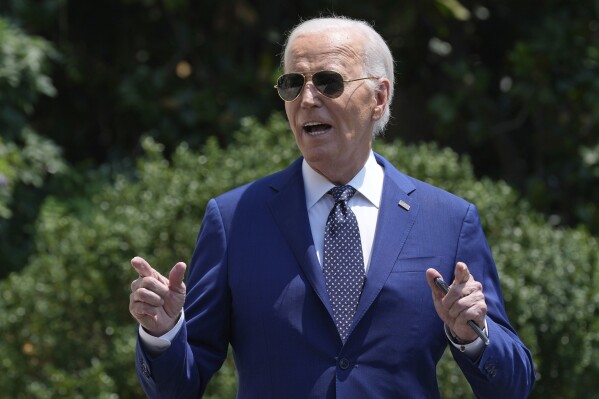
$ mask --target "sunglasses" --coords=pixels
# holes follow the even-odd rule
[[[338,98],[343,92],[345,83],[369,79],[379,79],[375,77],[366,77],[348,80],[344,80],[340,73],[333,71],[320,71],[311,74],[293,73],[284,74],[277,79],[277,84],[273,87],[277,89],[279,95],[284,101],[289,102],[293,101],[298,98],[304,87],[308,76],[310,76],[314,86],[319,92],[329,98]]]

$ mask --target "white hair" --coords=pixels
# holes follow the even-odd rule
[[[378,32],[375,31],[371,24],[360,20],[356,20],[341,16],[333,16],[331,17],[310,19],[302,22],[292,29],[288,36],[285,44],[281,62],[284,70],[287,61],[292,41],[299,35],[318,33],[328,30],[354,30],[360,33],[365,40],[364,48],[362,53],[364,71],[368,76],[383,77],[388,78],[390,85],[388,96],[388,100],[381,118],[375,122],[373,129],[373,136],[381,135],[384,131],[391,114],[390,108],[394,92],[394,61],[390,50],[385,41]],[[377,86],[374,90],[379,90]]]

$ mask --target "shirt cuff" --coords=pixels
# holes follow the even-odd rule
[[[182,309],[179,319],[175,325],[171,330],[159,337],[152,336],[139,324],[139,337],[145,348],[151,355],[155,356],[163,352],[170,347],[172,341],[175,337],[181,328],[184,322],[184,313]]]
[[[485,346],[483,340],[479,337],[472,342],[466,344],[462,344],[455,341],[454,337],[447,325],[444,325],[445,333],[448,339],[451,344],[462,352],[468,357],[472,360],[474,360],[478,358],[482,352]],[[489,335],[488,330],[486,318],[485,319],[483,331],[487,336]]]

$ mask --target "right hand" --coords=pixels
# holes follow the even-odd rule
[[[154,269],[142,257],[135,257],[131,260],[131,264],[140,277],[132,282],[131,287],[129,310],[132,315],[142,326],[147,332],[154,336],[160,336],[171,330],[176,324],[180,316],[184,304],[186,293],[186,287],[183,281],[187,264],[180,262],[175,264],[169,274],[169,279],[163,276]]]

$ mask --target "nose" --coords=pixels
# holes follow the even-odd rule
[[[314,107],[320,106],[321,102],[320,101],[320,94],[314,85],[311,80],[306,82],[300,94],[301,107],[305,108]]]

